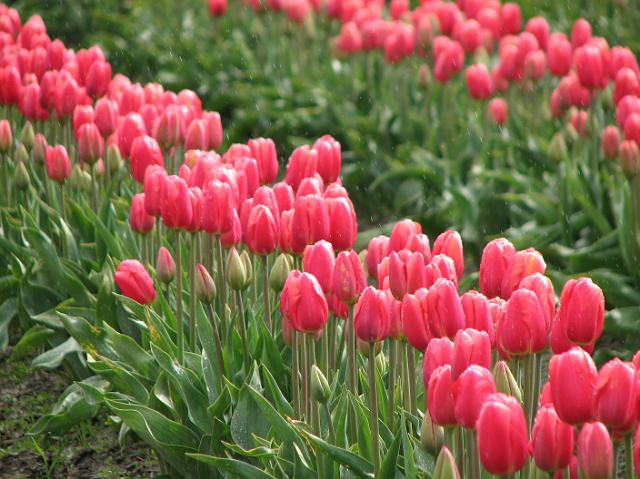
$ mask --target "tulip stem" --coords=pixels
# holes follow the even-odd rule
[[[311,394],[311,381],[310,379],[312,366],[316,363],[316,357],[315,338],[313,334],[307,334],[307,340],[309,343],[308,353],[309,352],[308,364],[309,382],[309,397],[311,420],[312,427],[315,434],[319,437],[321,436],[317,402],[312,399]]]
[[[176,230],[176,291],[176,321],[177,343],[177,348],[178,362],[182,365],[184,356],[184,336],[183,313],[183,306],[182,301],[183,297],[182,284],[182,272],[181,237],[179,230]]]
[[[479,458],[478,456],[477,441],[475,430],[471,429],[466,430],[467,440],[467,450],[469,461],[469,470],[471,479],[480,479],[481,477]]]
[[[196,299],[195,276],[196,250],[195,234],[190,232],[189,243],[189,278],[190,282],[189,289],[190,287],[189,302],[189,344],[191,349],[195,351],[196,343],[196,332],[195,328],[196,320]]]
[[[269,297],[269,270],[268,255],[262,256],[263,275],[263,291],[264,313],[265,322],[267,327],[271,332],[273,337],[275,335],[274,326],[271,319],[271,315]]]
[[[358,394],[357,374],[356,367],[356,359],[355,355],[356,351],[356,347],[354,323],[353,308],[349,307],[349,313],[347,329],[348,341],[347,346],[349,378],[349,386],[352,393],[357,396]]]
[[[412,347],[407,343],[406,344],[407,365],[408,371],[409,395],[410,407],[410,411],[413,416],[417,415],[416,383],[415,364],[415,355]]]
[[[634,479],[634,466],[633,451],[632,434],[628,433],[625,437],[624,441],[625,453],[625,474],[627,479]],[[613,477],[618,477],[617,475]]]
[[[330,325],[328,322],[321,335],[322,355],[322,371],[328,379],[330,377],[329,370],[329,328],[336,325],[332,321]]]
[[[368,342],[368,371],[371,419],[372,435],[372,451],[374,470],[374,477],[378,477],[379,467],[379,448],[378,415],[377,393],[376,370],[375,362],[376,358],[375,342]]]
[[[309,385],[309,373],[308,356],[307,339],[306,335],[302,335],[300,338],[302,346],[302,396],[303,404],[302,408],[305,420],[309,421],[310,417],[309,404],[309,394],[310,390]]]
[[[219,289],[220,293],[218,305],[219,305],[219,312],[221,324],[221,329],[222,337],[226,340],[228,332],[226,312],[227,290],[226,278],[224,269],[225,269],[223,254],[223,248],[220,235],[216,235],[216,247],[218,256],[217,260],[218,264],[218,271]]]
[[[634,270],[637,270],[639,260],[638,247],[638,219],[639,213],[638,209],[639,199],[639,186],[637,178],[635,177],[628,180],[631,194],[631,228],[632,232],[631,245],[631,255],[635,266]]]
[[[245,375],[249,375],[249,355],[247,339],[246,331],[245,318],[245,313],[242,295],[242,291],[236,291],[237,298],[238,314],[238,327],[241,338],[243,351],[243,363],[245,371]]]
[[[407,343],[403,342],[401,345],[401,350],[399,355],[402,362],[401,366],[402,388],[402,393],[403,407],[409,412],[411,408],[410,399],[411,395],[409,379],[409,370],[406,358],[407,356]]]
[[[292,330],[291,335],[292,368],[292,395],[294,411],[298,420],[301,416],[300,397],[299,371],[298,352],[298,333],[294,330]]]
[[[455,441],[456,445],[455,452],[456,461],[459,469],[460,477],[465,477],[464,470],[464,460],[465,456],[464,443],[464,438],[463,429],[460,427],[456,427],[454,430]]]
[[[396,377],[397,373],[397,340],[392,338],[390,341],[389,355],[390,361],[389,375],[388,390],[388,396],[387,400],[388,404],[387,417],[387,424],[391,432],[394,432],[395,426],[394,416],[395,402]]]
[[[212,328],[213,334],[216,350],[216,364],[220,378],[220,387],[222,388],[224,384],[223,378],[225,377],[224,362],[223,353],[223,349],[217,326],[216,322],[214,309],[211,303],[208,303],[207,307],[209,318],[210,323]]]
[[[8,167],[7,165],[8,159],[6,154],[1,154],[0,161],[2,161],[3,181],[4,185],[5,197],[6,206],[9,207],[10,205],[10,196],[8,171]]]

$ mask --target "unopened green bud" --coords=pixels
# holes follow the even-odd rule
[[[247,251],[245,249],[241,255],[241,259],[243,263],[245,271],[246,277],[245,282],[242,289],[244,289],[249,286],[253,279],[253,268],[250,257]]]
[[[449,450],[446,446],[443,446],[438,455],[432,477],[434,479],[460,479],[459,471],[454,458]]]
[[[89,172],[83,171],[81,173],[81,189],[85,191],[85,192],[89,192],[91,191],[92,183],[93,180]]]
[[[428,411],[425,412],[423,423],[421,427],[421,434],[420,438],[422,447],[428,452],[434,455],[438,453],[444,444],[444,428],[434,423]]]
[[[163,246],[159,248],[156,265],[156,276],[159,281],[165,284],[169,284],[176,276],[176,265],[174,260],[169,251]]]
[[[548,155],[551,160],[558,163],[565,162],[568,158],[568,153],[567,146],[563,137],[561,133],[556,133],[549,144],[548,149]]]
[[[522,402],[522,397],[520,389],[516,380],[505,361],[498,361],[493,370],[493,374],[496,384],[496,391],[515,397],[520,402]]]
[[[197,264],[196,269],[195,287],[197,299],[204,303],[208,304],[212,303],[216,296],[216,289],[215,284],[211,276],[205,267],[201,264]]]
[[[77,162],[72,168],[69,180],[69,184],[72,188],[77,189],[82,189],[82,184],[83,180],[82,175],[82,170]]]
[[[24,144],[20,144],[17,149],[15,159],[16,163],[21,163],[19,162],[28,163],[29,161],[29,154]]]
[[[326,403],[330,396],[330,387],[328,382],[326,378],[320,369],[314,364],[311,370],[311,392],[312,398],[316,401],[320,403]]]
[[[30,179],[29,174],[25,165],[21,160],[17,166],[15,172],[15,184],[17,188],[21,190],[25,190],[29,188],[30,184]]]
[[[46,139],[42,133],[38,133],[35,138],[33,147],[32,152],[33,158],[36,163],[44,164],[46,160],[46,155],[47,143]]]
[[[388,360],[385,354],[377,354],[376,359],[376,368],[380,373],[383,377],[386,373],[388,368]]]
[[[121,168],[122,164],[122,160],[120,152],[118,146],[111,144],[113,145],[109,145],[107,152],[107,166],[113,174]]]
[[[231,248],[228,254],[227,259],[226,272],[227,270],[227,280],[230,287],[235,291],[243,289],[247,281],[247,274],[245,270],[245,266],[243,261],[235,248]]]
[[[271,289],[278,293],[281,292],[291,269],[290,263],[288,255],[281,253],[276,259],[271,269],[269,277],[269,284]]]
[[[433,83],[433,77],[429,68],[426,64],[422,64],[418,71],[418,87],[426,92]]]
[[[33,146],[35,137],[35,133],[31,122],[27,121],[24,125],[21,132],[20,139],[20,143],[22,144],[30,151]]]

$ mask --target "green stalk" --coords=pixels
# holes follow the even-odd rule
[[[636,271],[640,261],[638,250],[638,219],[639,213],[640,187],[637,175],[634,177],[629,179],[628,182],[631,193],[631,216],[632,242],[632,256]]]
[[[369,342],[368,345],[369,350],[368,365],[369,388],[372,434],[372,451],[374,470],[374,477],[378,476],[380,465],[379,451],[380,447],[379,443],[378,418],[377,389],[375,359],[375,342]]]
[[[262,288],[262,292],[264,307],[264,312],[265,322],[267,327],[271,332],[273,337],[275,335],[274,326],[271,317],[270,305],[269,296],[269,277],[268,256],[264,255],[262,258],[262,264],[263,268],[262,275],[263,281]]]
[[[245,321],[245,313],[242,295],[242,291],[236,291],[237,298],[238,314],[238,327],[242,342],[243,356],[243,364],[245,371],[245,375],[249,375],[249,355]]]
[[[408,372],[409,394],[410,407],[409,410],[413,416],[417,416],[417,407],[416,388],[417,386],[415,370],[415,355],[412,347],[406,342],[405,348],[406,347],[407,364]]]
[[[465,456],[464,439],[464,433],[462,427],[456,427],[454,431],[455,441],[456,444],[455,453],[456,462],[458,466],[460,477],[465,477],[464,472],[464,460]]]
[[[291,333],[292,371],[292,395],[294,411],[298,419],[300,419],[301,415],[299,373],[298,350],[298,335],[296,331],[292,331]]]
[[[634,470],[633,453],[632,434],[628,433],[625,437],[624,441],[625,453],[625,474],[627,479],[634,479]],[[613,477],[619,477],[617,475]]]
[[[215,360],[218,371],[220,378],[220,386],[221,388],[225,385],[223,379],[225,376],[224,362],[223,353],[223,349],[217,326],[215,319],[215,314],[214,309],[211,303],[208,303],[207,308],[210,323],[212,328],[216,351],[216,356]]]
[[[349,381],[349,388],[354,395],[358,396],[357,370],[356,369],[356,342],[354,324],[353,308],[349,307],[349,313],[347,329],[348,339],[347,346]]]
[[[2,168],[3,182],[5,194],[5,203],[8,208],[10,205],[9,176],[7,163],[8,159],[6,154],[2,154],[0,157],[0,161],[2,161]]]
[[[315,434],[319,437],[321,436],[320,427],[318,405],[317,401],[312,400],[310,396],[310,406],[311,420],[312,428]],[[309,346],[308,350],[309,354],[308,363],[309,366],[308,371],[310,376],[312,366],[316,363],[315,338],[313,335],[309,334],[310,335],[306,335],[309,342]],[[310,395],[311,397],[311,392],[309,389]],[[309,380],[309,386],[310,384],[310,378]]]
[[[396,374],[397,376],[397,340],[392,338],[390,341],[389,354],[390,362],[387,401],[388,401],[387,424],[391,432],[394,432],[395,426],[394,416],[395,402]]]
[[[195,316],[196,314],[195,268],[196,256],[196,247],[194,237],[194,233],[190,233],[189,240],[190,243],[189,248],[189,286],[190,290],[189,299],[189,343],[191,350],[195,351],[196,341],[196,330],[195,326],[196,320]]]
[[[411,388],[409,378],[409,370],[406,358],[407,356],[407,343],[404,341],[401,345],[400,357],[402,361],[401,368],[402,392],[402,399],[404,410],[411,411],[410,397],[411,399]]]
[[[301,335],[302,351],[302,397],[303,403],[302,408],[305,420],[309,422],[310,416],[310,394],[309,375],[310,371],[309,360],[309,354],[307,344],[307,335]]]
[[[176,322],[178,363],[182,364],[184,356],[184,335],[183,312],[183,306],[182,302],[183,298],[182,273],[181,234],[179,230],[176,230],[176,292]]]
[[[331,377],[330,376],[329,371],[329,342],[330,328],[335,329],[335,321],[329,321],[326,326],[321,336],[322,355],[322,362],[321,369],[327,378]],[[330,315],[330,320],[332,317]]]
[[[478,454],[477,439],[476,435],[475,430],[471,429],[466,430],[467,438],[467,451],[469,459],[469,470],[471,479],[480,479],[481,477],[480,463]]]
[[[226,310],[227,296],[227,289],[224,260],[223,255],[223,247],[219,233],[216,237],[216,246],[218,257],[218,265],[219,295],[219,299],[218,303],[219,307],[219,313],[221,324],[221,332],[223,338],[227,338],[228,330]]]

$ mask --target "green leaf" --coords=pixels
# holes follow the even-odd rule
[[[398,431],[393,440],[383,459],[379,473],[379,477],[384,478],[391,478],[395,477],[396,473],[397,461],[399,453],[402,436],[402,432]]]
[[[230,426],[231,436],[236,444],[247,450],[254,447],[253,435],[263,438],[266,438],[271,426],[269,421],[269,417],[264,413],[254,398],[251,392],[251,387],[245,384],[240,390],[238,402],[232,416]]]
[[[9,341],[9,327],[12,321],[16,316],[18,312],[17,300],[15,297],[5,300],[0,306],[0,351],[4,350],[7,346]]]
[[[246,479],[274,479],[274,476],[271,475],[252,465],[245,462],[233,459],[216,457],[208,455],[193,453],[188,453],[187,456],[198,461],[204,462],[231,474],[235,477]]]
[[[403,411],[401,418],[401,429],[402,445],[404,461],[404,471],[405,477],[417,477],[417,475],[414,457],[414,450],[409,438],[406,427],[406,419]]]
[[[302,427],[298,430],[316,447],[324,453],[329,455],[337,462],[347,467],[359,477],[369,478],[373,477],[372,471],[373,467],[372,463],[360,456],[348,450],[328,443],[322,439],[306,431]],[[406,476],[409,477],[416,477],[414,476]]]
[[[65,359],[67,355],[76,354],[80,355],[84,351],[78,342],[73,337],[69,337],[66,341],[52,349],[46,351],[32,360],[32,367],[39,369],[56,369]]]
[[[25,332],[16,345],[12,348],[10,359],[13,360],[21,359],[40,346],[46,343],[49,338],[56,334],[56,331],[40,325],[35,325]]]

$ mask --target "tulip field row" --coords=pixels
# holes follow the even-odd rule
[[[188,7],[174,39],[177,56],[201,65],[197,78],[212,74],[217,81],[174,91],[161,80],[144,83],[117,70],[99,44],[73,49],[49,35],[45,21],[0,4],[0,312],[0,350],[10,345],[12,360],[33,355],[32,368],[58,371],[72,382],[50,413],[38,418],[28,435],[58,436],[106,411],[122,444],[136,436],[155,452],[163,478],[489,477],[633,478],[640,473],[640,354],[636,354],[640,295],[638,223],[640,215],[640,69],[631,48],[610,45],[582,18],[566,33],[552,31],[545,17],[523,18],[519,5],[492,0],[425,1],[413,7],[405,0],[277,0],[238,2],[213,0]],[[255,85],[273,81],[280,93],[270,96],[249,81],[236,98],[224,89],[238,86],[239,71],[256,76]],[[215,58],[229,63],[204,62],[201,50],[180,50],[203,39],[220,47]],[[232,48],[244,61],[231,62]]]

